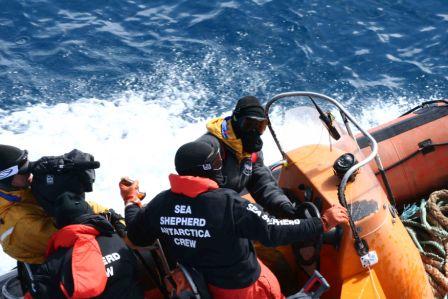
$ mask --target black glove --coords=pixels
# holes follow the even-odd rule
[[[278,212],[277,210],[278,217],[282,218],[293,219],[297,218],[296,211],[296,209],[293,203],[292,204],[289,200],[281,203],[278,207]]]
[[[127,232],[125,224],[123,223],[124,219],[120,214],[116,213],[113,209],[109,209],[107,213],[101,213],[111,224],[114,228],[118,235],[123,238],[126,236],[126,232]]]

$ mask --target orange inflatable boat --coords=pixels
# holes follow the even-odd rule
[[[448,182],[448,101],[431,101],[424,104],[396,119],[368,131],[378,143],[378,152],[382,160],[385,171],[391,187],[392,192],[398,204],[410,202],[429,194],[433,190],[443,188]],[[357,140],[365,155],[370,153],[367,138],[359,136]],[[375,163],[369,163],[373,170],[378,173]],[[383,183],[380,175],[378,174],[379,180]]]

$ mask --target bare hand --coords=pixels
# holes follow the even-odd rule
[[[344,223],[348,223],[349,220],[346,208],[345,208],[339,204],[334,204],[331,208],[327,209],[324,213],[322,217],[324,232],[326,232],[330,230],[336,226],[336,225]]]

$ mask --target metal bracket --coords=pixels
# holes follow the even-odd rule
[[[396,218],[398,214],[398,212],[396,208],[394,207],[396,206],[390,205],[389,206],[389,210],[393,218]]]
[[[376,252],[377,251],[371,251],[366,254],[362,256],[361,255],[360,261],[361,259],[361,263],[364,268],[368,268],[378,263],[378,256]]]
[[[431,139],[428,139],[423,141],[419,143],[418,144],[418,145],[421,150],[422,154],[424,154],[424,155],[431,152],[435,151],[435,146],[433,144]]]

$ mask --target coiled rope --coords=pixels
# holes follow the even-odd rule
[[[408,232],[417,247],[419,251],[434,294],[438,298],[447,298],[448,290],[448,216],[448,190],[440,190],[432,193],[427,201],[422,199],[419,206],[415,204],[406,207],[400,217]]]

